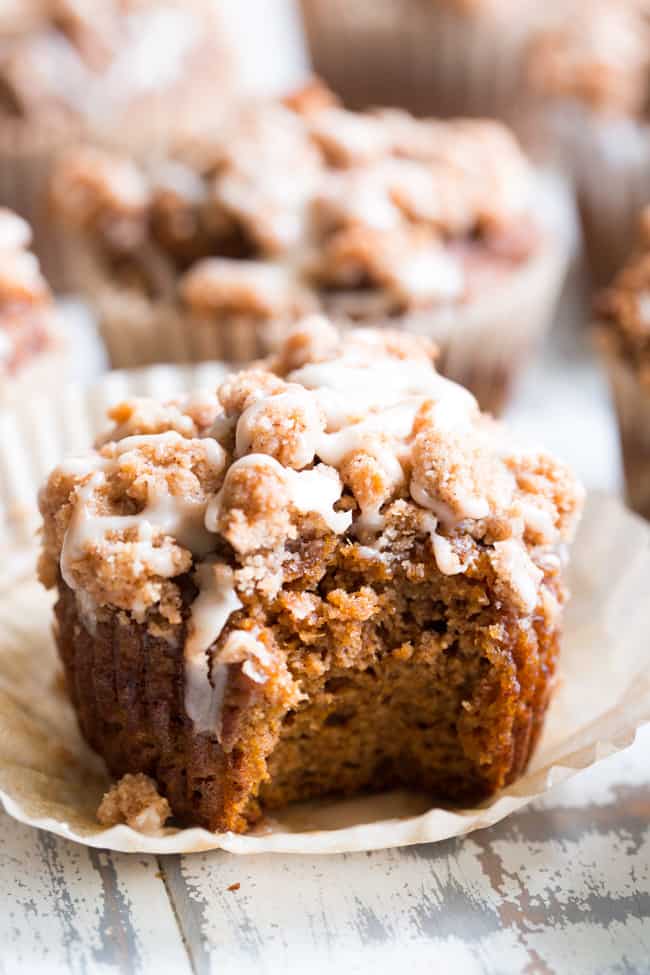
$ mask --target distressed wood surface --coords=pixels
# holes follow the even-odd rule
[[[650,970],[650,729],[645,730],[633,748],[576,777],[547,798],[492,828],[459,840],[401,850],[329,857],[235,856],[217,852],[185,857],[130,856],[93,851],[22,826],[0,813],[0,975],[127,972],[163,975],[296,972],[393,973],[401,967],[411,973],[525,975],[642,975]],[[615,433],[602,380],[584,354],[585,337],[573,331],[551,346],[544,362],[531,372],[512,413],[513,425],[571,460],[590,487],[614,490],[621,484]]]
[[[647,768],[650,729],[644,730],[634,748],[581,775],[546,799],[495,827],[460,840],[393,851],[330,857],[234,856],[218,852],[182,857],[142,857],[93,851],[22,826],[2,815],[0,835],[0,888],[4,905],[0,915],[0,972],[13,973],[228,973],[325,972],[338,968],[342,973],[393,972],[400,963],[413,972],[506,973],[650,973],[650,785]]]

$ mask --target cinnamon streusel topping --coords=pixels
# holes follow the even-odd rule
[[[111,411],[115,425],[94,451],[68,460],[53,471],[39,498],[46,525],[40,577],[53,586],[59,572],[78,598],[80,610],[89,627],[103,606],[119,607],[160,634],[181,626],[182,588],[190,580],[196,591],[186,638],[186,709],[198,728],[218,726],[221,665],[242,660],[267,693],[300,698],[265,618],[297,573],[309,576],[310,552],[345,541],[389,576],[417,535],[427,541],[442,575],[471,574],[478,558],[491,560],[497,596],[525,618],[532,618],[540,599],[549,599],[542,582],[544,567],[560,557],[562,544],[572,536],[583,492],[566,469],[542,451],[519,448],[499,423],[481,414],[471,393],[438,375],[433,365],[435,350],[427,340],[389,331],[355,330],[341,338],[326,320],[314,316],[299,323],[276,356],[228,378],[213,397],[181,398],[164,405],[136,399]],[[217,642],[213,664],[206,651]]]

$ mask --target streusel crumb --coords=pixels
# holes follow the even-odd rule
[[[100,824],[109,827],[121,824],[125,824],[137,831],[148,834],[157,833],[171,816],[171,810],[168,800],[160,795],[155,781],[145,774],[125,774],[118,782],[113,784],[102,800],[97,811],[97,818]]]

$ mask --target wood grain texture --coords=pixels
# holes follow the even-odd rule
[[[5,975],[51,973],[66,975],[83,975],[103,972],[149,973],[189,975],[191,968],[155,857],[109,854],[79,846],[22,825],[2,814],[0,836],[0,887],[2,902],[0,913],[0,971]]]
[[[0,972],[44,973],[224,973],[329,972],[392,972],[406,965],[410,972],[508,973],[591,975],[650,972],[650,784],[647,769],[650,729],[645,730],[633,748],[582,774],[543,801],[491,829],[443,844],[367,854],[326,857],[237,857],[217,852],[185,857],[155,858],[93,852],[22,826],[3,816],[0,834]]]
[[[549,799],[497,826],[460,840],[396,851],[325,858],[233,857],[220,853],[166,859],[162,866],[183,927],[191,933],[193,964],[197,972],[275,973],[307,970],[311,972],[393,972],[402,964],[414,972],[557,973],[645,972],[650,970],[650,794],[643,757],[650,742],[648,733],[630,754],[614,758]]]

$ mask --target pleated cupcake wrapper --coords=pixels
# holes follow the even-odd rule
[[[198,365],[112,373],[92,389],[64,388],[58,396],[36,398],[17,411],[0,413],[0,534],[4,555],[0,585],[0,802],[15,819],[91,846],[134,852],[189,852],[218,848],[236,852],[332,853],[375,849],[442,840],[496,823],[567,779],[632,743],[640,727],[650,721],[650,602],[647,598],[647,579],[650,572],[650,526],[624,509],[618,500],[601,495],[590,497],[572,554],[569,579],[573,597],[567,608],[560,680],[550,708],[543,736],[525,776],[478,807],[458,810],[433,806],[429,797],[405,792],[293,806],[268,819],[251,835],[213,834],[201,829],[165,828],[155,835],[140,833],[124,825],[105,829],[95,820],[96,809],[109,781],[102,764],[81,740],[71,706],[62,690],[61,671],[51,633],[53,597],[35,581],[36,492],[51,467],[69,453],[85,448],[107,426],[106,407],[134,394],[166,399],[186,390],[215,388],[227,371],[222,363]]]
[[[650,519],[650,388],[641,382],[638,371],[622,358],[609,350],[603,357],[608,374],[612,396],[617,416],[628,503],[636,511]]]
[[[510,3],[501,12],[497,8],[462,13],[445,3],[413,0],[393,0],[387,4],[347,3],[343,0],[301,0],[314,67],[351,104],[358,108],[393,103],[422,115],[490,115],[508,117],[522,102],[524,68],[523,59],[530,30],[542,12],[538,9],[514,10]]]

